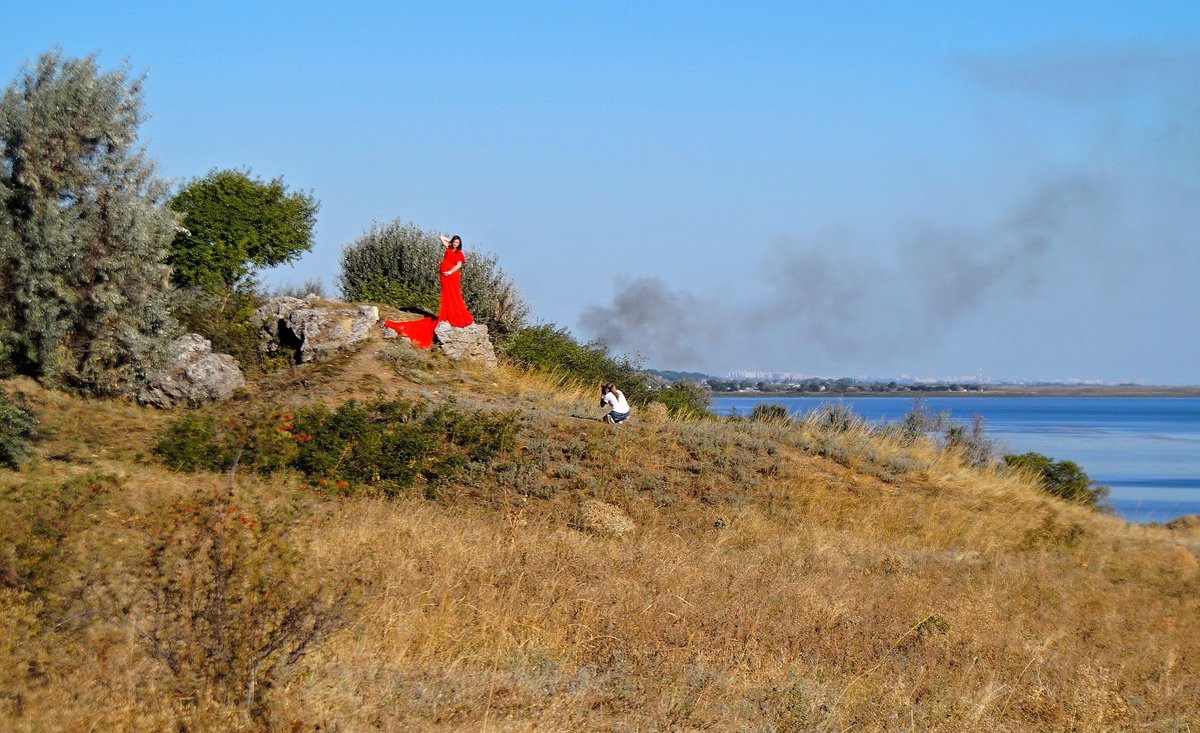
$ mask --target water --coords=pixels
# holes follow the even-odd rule
[[[1110,487],[1109,502],[1123,518],[1136,522],[1164,522],[1183,514],[1200,513],[1200,397],[1011,397],[963,396],[959,397],[927,397],[924,402],[931,412],[949,411],[955,420],[969,422],[975,414],[983,417],[988,436],[999,440],[1004,453],[1038,452],[1057,460],[1073,460],[1096,482]],[[790,412],[805,414],[828,402],[841,402],[870,422],[896,421],[913,407],[912,397],[850,397],[846,398],[714,396],[711,410],[718,415],[749,414],[756,404],[764,402],[784,405]]]

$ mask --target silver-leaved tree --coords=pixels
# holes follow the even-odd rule
[[[137,129],[142,119],[142,82],[125,71],[100,72],[95,57],[67,58],[55,50],[22,69],[0,100],[0,293],[0,362],[52,384],[99,394],[126,393],[157,360],[164,343],[175,328],[166,303],[169,269],[164,263],[178,217],[163,205],[167,189],[137,141]]]

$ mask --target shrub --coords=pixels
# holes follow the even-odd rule
[[[910,445],[924,438],[939,440],[943,449],[956,451],[969,466],[980,467],[991,463],[995,460],[996,440],[987,437],[982,416],[975,415],[970,424],[951,420],[949,411],[934,413],[929,410],[923,397],[917,397],[908,412],[896,423],[890,423],[882,427],[881,432],[898,438],[902,443]]]
[[[201,471],[224,472],[240,467],[262,473],[269,473],[291,464],[296,456],[297,444],[307,436],[294,431],[291,412],[257,413],[242,416],[228,416],[220,418],[211,414],[187,412],[169,426],[164,436],[153,449],[172,469],[190,472]]]
[[[671,415],[679,417],[708,418],[712,416],[708,409],[711,400],[707,390],[701,385],[695,382],[685,381],[676,381],[666,387],[652,392],[650,396],[651,403],[661,403],[667,407]]]
[[[306,280],[302,284],[297,285],[290,283],[278,286],[272,291],[274,296],[280,296],[293,297],[302,299],[311,294],[315,295],[320,298],[326,298],[327,296],[325,284],[320,278],[311,278]]]
[[[967,464],[976,467],[981,467],[993,462],[996,451],[996,440],[987,437],[985,432],[983,419],[980,415],[975,415],[970,426],[964,423],[952,422],[946,427],[944,435],[945,447],[951,450],[956,450]]]
[[[311,570],[295,531],[306,517],[295,504],[270,509],[231,489],[197,491],[169,505],[163,515],[144,518],[147,552],[137,570],[139,619],[138,634],[153,656],[167,668],[182,698],[194,702],[209,695],[225,705],[242,705],[248,718],[263,718],[259,688],[269,684],[277,672],[297,662],[345,623],[363,584],[359,578],[325,579]]]
[[[254,312],[260,303],[260,298],[254,291],[243,289],[211,292],[196,288],[176,291],[173,306],[175,316],[186,331],[201,335],[211,340],[213,351],[232,355],[245,371],[262,373],[281,369],[293,363],[292,359],[282,353],[268,353],[262,349],[262,324],[254,319]]]
[[[890,432],[897,435],[903,443],[912,444],[923,438],[929,437],[934,433],[944,431],[949,418],[948,412],[934,413],[929,410],[924,397],[917,397],[913,401],[909,411],[895,424],[889,424],[885,429]]]
[[[94,58],[69,59],[56,52],[43,55],[32,68],[26,68],[0,99],[0,292],[0,357],[11,361],[16,370],[51,383],[97,394],[131,393],[141,377],[156,366],[175,327],[166,304],[167,248],[175,231],[176,215],[162,206],[167,189],[155,174],[154,165],[136,145],[137,129],[143,117],[141,83],[123,71],[100,73]]]
[[[548,323],[520,329],[503,347],[502,353],[509,359],[525,367],[562,375],[579,384],[597,386],[610,382],[616,384],[630,401],[641,404],[649,401],[652,392],[650,376],[639,369],[639,365],[628,358],[612,356],[602,342],[594,342],[581,344],[564,328]]]
[[[836,433],[848,432],[852,430],[868,428],[864,420],[852,411],[851,407],[841,402],[830,402],[822,405],[811,413],[808,418],[808,422],[820,430]]]
[[[457,410],[449,403],[430,409],[423,402],[396,401],[361,404],[349,401],[334,411],[321,407],[299,411],[295,428],[314,438],[301,444],[294,466],[323,485],[345,490],[352,486],[370,486],[390,495],[412,485],[419,476],[431,483],[444,482],[474,463],[485,464],[501,452],[514,448],[518,424],[515,414]]]
[[[773,403],[759,403],[754,407],[749,416],[750,420],[758,422],[785,422],[790,420],[790,413],[784,405]]]
[[[288,467],[299,471],[323,487],[344,492],[366,487],[392,495],[422,479],[430,483],[444,482],[475,464],[484,465],[515,446],[518,425],[516,414],[458,410],[450,403],[431,408],[425,402],[400,400],[359,403],[353,399],[333,410],[321,405],[286,412],[218,419],[210,415],[185,414],[171,425],[155,450],[169,467],[185,471],[221,471],[236,467],[268,474]]]
[[[112,476],[89,474],[60,484],[26,483],[0,489],[0,524],[6,540],[0,546],[0,587],[14,589],[28,594],[37,601],[42,617],[57,623],[69,618],[81,618],[80,609],[91,581],[88,572],[80,572],[79,548],[73,540],[86,528],[96,523],[101,499],[118,485]]]
[[[339,282],[344,297],[349,300],[365,300],[436,313],[440,300],[440,283],[438,270],[445,250],[436,233],[426,232],[414,224],[405,224],[397,220],[385,225],[376,224],[356,241],[346,246],[342,252]],[[501,342],[522,328],[529,311],[528,305],[499,265],[496,256],[480,250],[465,250],[467,261],[462,270],[461,286],[464,300],[477,321],[486,325],[494,338]]]
[[[30,440],[36,433],[36,417],[24,407],[19,400],[11,397],[4,392],[0,392],[0,464],[16,471],[28,456],[30,451]]]
[[[1099,507],[1110,491],[1107,487],[1096,484],[1076,463],[1066,460],[1058,461],[1037,452],[1030,452],[1022,454],[1007,454],[1003,459],[1006,466],[1013,470],[1025,473],[1033,477],[1046,492],[1063,499],[1093,507]]]

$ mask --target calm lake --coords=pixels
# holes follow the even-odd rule
[[[1095,481],[1111,488],[1109,502],[1123,518],[1136,522],[1163,522],[1183,514],[1200,513],[1200,397],[1006,397],[964,396],[925,398],[926,405],[931,412],[948,411],[955,420],[970,421],[975,414],[983,417],[987,435],[998,440],[1004,453],[1040,452],[1057,460],[1074,460]],[[896,421],[913,407],[913,397],[849,397],[845,398],[742,396],[714,396],[710,410],[719,415],[748,414],[758,402],[779,403],[795,414],[805,414],[828,402],[841,402],[870,422]]]

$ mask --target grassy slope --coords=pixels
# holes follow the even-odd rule
[[[1019,479],[969,468],[927,447],[905,448],[860,433],[828,434],[817,427],[640,419],[615,428],[579,416],[595,414],[593,395],[508,369],[491,372],[468,369],[374,339],[362,352],[251,385],[245,398],[219,412],[254,404],[284,407],[378,395],[455,398],[461,406],[521,410],[523,427],[519,452],[427,499],[421,491],[395,499],[326,496],[301,488],[300,476],[240,477],[240,486],[266,503],[305,498],[305,573],[316,578],[366,577],[372,583],[345,627],[282,674],[265,693],[270,728],[289,730],[1051,730],[1194,730],[1200,723],[1200,537],[1132,525],[1045,498]],[[21,473],[0,471],[0,492],[53,491],[58,482],[95,471],[118,478],[62,540],[53,582],[81,587],[78,614],[52,624],[31,614],[38,598],[4,590],[0,603],[0,730],[159,730],[182,721],[190,730],[249,727],[235,705],[179,700],[164,666],[147,654],[134,629],[145,621],[133,572],[148,540],[145,525],[173,498],[226,480],[221,475],[174,475],[151,457],[148,448],[174,416],[118,402],[75,399],[17,380],[5,385],[30,397],[45,429],[36,460]],[[637,528],[623,538],[579,529],[581,504],[599,498],[629,514]],[[0,511],[7,546],[23,525]]]

